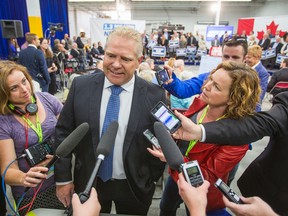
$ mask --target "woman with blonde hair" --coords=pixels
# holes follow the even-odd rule
[[[185,114],[188,117],[195,123],[199,124],[218,120],[224,118],[233,118],[238,119],[253,114],[258,103],[261,90],[259,86],[259,79],[257,73],[252,69],[244,64],[239,64],[232,62],[222,62],[216,69],[212,71],[208,79],[204,84],[202,88],[202,94],[194,100]],[[222,198],[222,193],[213,185],[219,177],[227,183],[229,172],[233,169],[235,165],[239,163],[248,149],[248,145],[236,146],[225,146],[206,143],[202,143],[198,140],[193,140],[189,142],[179,140],[179,147],[187,146],[184,160],[187,162],[193,160],[197,160],[201,168],[204,179],[210,182],[208,194],[208,203],[206,211],[207,215],[229,215],[226,211]],[[161,212],[160,215],[175,215],[178,207],[183,202],[178,192],[178,188],[176,183],[178,178],[178,171],[171,170],[171,176],[169,176],[160,205]],[[155,156],[160,158],[160,160],[165,161],[165,158],[162,152],[156,149],[148,149],[149,152]]]

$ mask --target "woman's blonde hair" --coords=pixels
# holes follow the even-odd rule
[[[11,112],[7,105],[9,100],[10,95],[10,91],[7,84],[7,79],[10,74],[14,71],[17,70],[23,72],[24,75],[29,83],[31,87],[31,91],[33,92],[33,88],[32,79],[28,72],[28,70],[23,66],[11,61],[0,61],[0,114],[5,115]]]
[[[243,63],[238,63],[226,61],[218,65],[216,69],[211,72],[210,76],[214,74],[217,70],[222,69],[226,71],[231,79],[232,79],[232,83],[230,88],[228,105],[226,110],[225,117],[230,118],[240,118],[254,113],[257,105],[260,100],[261,89],[259,77],[257,72],[253,69]]]

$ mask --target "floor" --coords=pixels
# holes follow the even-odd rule
[[[267,144],[269,140],[268,136],[263,138],[263,139],[253,143],[253,149],[248,151],[246,155],[242,160],[239,167],[238,171],[237,171],[235,179],[232,183],[231,187],[236,193],[241,194],[236,184],[237,180],[250,163],[263,151]],[[160,181],[157,185],[153,200],[148,214],[150,216],[155,216],[159,215],[159,204],[161,199],[162,193],[162,185]],[[197,76],[197,72],[199,68],[199,66],[186,66],[184,70],[189,71],[195,76]],[[177,216],[185,216],[186,214],[184,205],[182,204],[177,212]],[[264,100],[262,107],[263,110],[267,110],[271,108],[271,104],[268,100]],[[58,93],[57,96],[60,100],[62,96],[62,93]],[[164,175],[164,183],[167,176],[167,172],[165,172]],[[8,186],[8,193],[11,200],[11,193]],[[11,210],[7,213],[11,214]],[[43,215],[41,214],[36,214],[39,215]],[[9,209],[8,206],[7,209]]]

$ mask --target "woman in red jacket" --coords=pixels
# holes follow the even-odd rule
[[[224,118],[240,118],[247,115],[253,114],[260,97],[261,87],[260,89],[259,78],[257,72],[244,64],[239,64],[232,62],[223,62],[212,72],[202,87],[202,93],[199,97],[195,98],[193,102],[185,114],[188,117],[194,122],[198,124],[214,121]],[[204,179],[210,182],[208,194],[207,215],[230,215],[226,212],[222,197],[222,193],[213,185],[219,177],[227,183],[228,175],[235,165],[239,163],[248,149],[248,145],[236,146],[229,146],[217,145],[206,143],[202,143],[197,140],[193,140],[189,142],[183,141],[179,141],[179,148],[186,146],[185,161],[197,160],[201,168]],[[178,193],[178,188],[176,183],[178,178],[178,171],[169,170],[171,175],[168,179],[160,205],[161,212],[160,215],[176,215],[177,209],[182,202],[181,198]],[[161,151],[154,149],[148,149],[150,153],[164,161],[165,159]]]

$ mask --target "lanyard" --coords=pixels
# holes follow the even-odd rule
[[[39,139],[39,143],[41,143],[43,138],[42,130],[40,121],[38,116],[38,112],[36,115],[36,128],[35,126],[26,116],[22,116],[22,118],[30,127],[31,128],[34,130],[37,135]]]
[[[186,158],[188,155],[188,154],[195,145],[199,140],[191,140],[185,154]],[[207,105],[204,110],[201,116],[200,117],[199,121],[197,122],[197,126],[198,125],[202,123],[206,115],[209,108],[209,105]],[[225,115],[221,116],[221,117],[216,119],[216,121],[221,119],[225,117]]]

